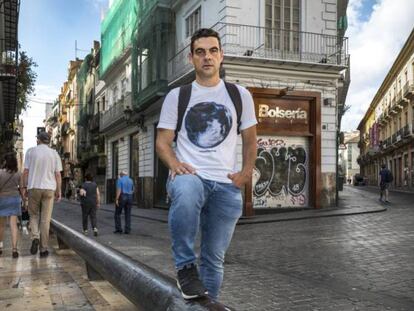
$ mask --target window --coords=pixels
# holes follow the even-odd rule
[[[112,91],[112,102],[114,106],[117,102],[118,98],[118,88],[119,87],[115,86]]]
[[[300,20],[300,0],[266,0],[265,13],[266,41],[266,47],[274,49],[297,52],[299,52],[299,42]]]
[[[201,6],[200,6],[191,14],[186,18],[185,23],[186,36],[187,38],[191,36],[197,30],[201,28]]]
[[[127,87],[127,82],[128,82],[127,78],[123,78],[125,79],[122,79],[121,84],[121,94],[125,96],[126,95]]]

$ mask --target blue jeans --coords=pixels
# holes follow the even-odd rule
[[[125,220],[125,225],[124,232],[130,232],[131,228],[131,210],[133,198],[133,194],[125,194],[125,193],[120,195],[119,201],[119,205],[117,206],[116,206],[114,218],[115,218],[115,230],[122,231],[121,220],[121,216],[122,210],[124,210]]]
[[[194,249],[195,238],[200,228],[201,234],[200,276],[203,283],[212,298],[217,299],[223,278],[223,266],[225,253],[229,245],[238,219],[242,213],[242,202],[241,191],[231,183],[221,183],[203,179],[195,175],[177,175],[174,180],[167,180],[167,190],[171,200],[171,205],[169,213],[169,227],[172,240],[172,248],[176,269],[182,269],[186,264],[196,263],[197,259]]]

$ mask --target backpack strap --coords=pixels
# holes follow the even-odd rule
[[[190,101],[192,88],[192,83],[180,87],[178,100],[177,123],[174,141],[177,141],[178,133],[181,129],[184,116],[186,110]],[[237,133],[240,134],[240,129],[242,110],[242,101],[240,93],[236,85],[228,82],[224,82],[228,93],[234,105],[236,111],[237,119]]]
[[[178,109],[177,120],[177,124],[175,132],[175,136],[174,141],[176,141],[178,136],[178,133],[181,129],[184,116],[185,112],[187,108],[191,97],[192,85],[191,83],[180,87],[178,101]]]
[[[232,83],[226,82],[224,82],[228,93],[234,105],[236,111],[237,117],[237,134],[240,134],[241,117],[242,113],[242,101],[240,93],[236,85]]]

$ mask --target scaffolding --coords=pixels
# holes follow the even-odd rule
[[[133,38],[132,65],[132,87],[134,107],[140,110],[144,109],[167,91],[167,73],[169,54],[173,49],[174,30],[172,25],[173,15],[168,0],[138,0],[138,25]]]
[[[104,77],[109,68],[119,59],[132,44],[132,37],[137,25],[138,0],[115,0],[106,15],[101,24],[101,44],[100,77]]]

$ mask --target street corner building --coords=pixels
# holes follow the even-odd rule
[[[114,0],[101,23],[101,44],[92,54],[91,70],[84,71],[93,74],[94,83],[88,83],[88,78],[77,78],[73,91],[62,97],[61,102],[68,96],[68,108],[74,95],[77,122],[69,121],[70,112],[61,118],[66,121],[65,136],[74,136],[61,151],[69,164],[84,170],[90,169],[93,155],[102,180],[103,202],[110,203],[114,201],[116,179],[120,171],[127,170],[135,185],[134,201],[141,207],[150,208],[155,207],[168,208],[168,198],[165,187],[169,171],[155,153],[156,129],[164,97],[170,89],[192,82],[195,77],[194,70],[188,59],[191,35],[199,28],[212,28],[220,34],[225,62],[220,76],[227,81],[246,87],[253,95],[258,126],[256,167],[251,181],[244,189],[244,216],[283,209],[328,207],[336,204],[337,157],[338,131],[350,80],[349,70],[348,39],[344,36],[347,25],[346,11],[348,0],[267,0],[253,1],[143,0]],[[240,137],[238,148],[238,164],[240,168],[242,159]],[[76,66],[77,75],[83,71],[84,64]],[[96,131],[93,135],[89,134],[88,128]],[[72,123],[76,129],[71,133]]]
[[[370,185],[379,185],[379,172],[383,163],[392,171],[394,177],[391,187],[410,191],[414,191],[414,66],[414,30],[413,30],[404,45],[376,94],[358,127],[360,131],[360,155],[359,162],[362,174]]]
[[[138,1],[136,15],[129,17],[137,20],[131,41],[104,73],[106,98],[109,102],[107,110],[103,112],[101,125],[106,137],[107,163],[107,191],[112,194],[117,173],[122,169],[127,169],[137,185],[136,199],[139,205],[145,207],[168,207],[168,200],[165,188],[168,170],[155,153],[156,128],[164,95],[172,88],[191,82],[194,78],[194,71],[187,58],[191,34],[200,27],[211,27],[220,34],[224,55],[224,66],[222,77],[227,81],[239,84],[247,88],[253,94],[258,122],[257,159],[253,178],[244,190],[244,215],[289,208],[317,208],[331,206],[336,204],[337,141],[340,113],[343,108],[349,84],[349,58],[345,34],[347,1],[326,0],[322,1],[241,1],[236,4],[232,1],[154,1],[148,2]],[[114,11],[106,16],[105,26],[122,27],[114,22],[117,14],[124,14],[121,7],[113,7]],[[241,138],[239,144],[239,166],[241,167]],[[105,34],[103,29],[102,52],[105,48]],[[104,52],[101,56],[101,65],[105,57]]]

